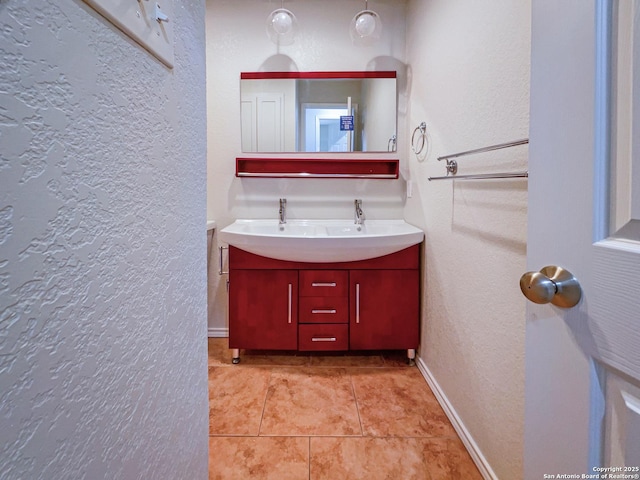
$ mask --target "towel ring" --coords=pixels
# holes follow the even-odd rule
[[[421,122],[418,127],[414,129],[411,139],[411,147],[414,153],[418,155],[422,152],[426,144],[426,122]],[[420,135],[418,136],[416,142],[416,133],[420,132]],[[419,143],[419,147],[415,146]]]

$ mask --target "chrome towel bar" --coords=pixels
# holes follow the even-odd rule
[[[480,174],[460,175],[452,175],[433,177],[428,177],[428,181],[437,180],[444,180],[473,179],[500,179],[513,178],[528,177],[528,170],[523,172],[499,173]]]
[[[522,139],[518,140],[504,143],[461,152],[443,156],[437,158],[438,161],[445,160],[452,158],[455,158],[472,154],[481,153],[501,149],[521,145],[529,143],[529,139]]]
[[[457,161],[452,159],[468,155],[487,152],[510,147],[527,144],[529,143],[529,139],[522,139],[514,141],[498,144],[480,148],[443,156],[437,158],[437,161],[446,160],[446,165],[447,175],[435,177],[428,177],[428,181],[435,180],[442,180],[465,179],[469,180],[478,179],[478,180],[489,179],[524,178],[528,177],[528,171],[516,172],[508,172],[481,174],[457,175],[458,167]]]

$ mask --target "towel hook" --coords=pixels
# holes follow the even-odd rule
[[[388,151],[391,152],[395,152],[396,150],[397,138],[395,134],[393,135],[392,135],[388,141]]]

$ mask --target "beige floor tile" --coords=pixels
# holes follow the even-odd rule
[[[228,346],[228,338],[208,338],[208,362],[209,366],[242,366],[246,365],[257,366],[300,366],[309,364],[309,356],[295,352],[265,351],[241,350],[240,353],[241,362],[237,365],[232,364],[232,351]]]
[[[334,354],[317,354],[315,353],[310,356],[310,366],[337,367],[382,367],[385,365],[383,357],[380,355],[375,354],[369,355],[356,355]]]
[[[232,365],[232,356],[231,351],[228,347],[228,338],[208,338],[208,366],[224,366]]]
[[[389,368],[387,369],[350,369],[364,435],[369,436],[431,437],[436,436],[456,436],[455,431],[417,368]]]
[[[393,351],[385,352],[383,355],[384,362],[386,367],[410,367],[410,366],[406,350],[402,351]]]
[[[335,437],[312,437],[310,441],[310,480],[358,479],[377,480],[397,479],[410,480],[482,480],[481,475],[460,442],[454,439],[411,438]]]
[[[248,479],[265,480],[306,480],[310,477],[308,472],[309,450],[309,439],[305,437],[211,437],[209,441],[209,480],[244,480]]]
[[[337,438],[315,437],[310,439],[310,480],[362,479],[373,480],[401,479],[406,480],[424,480],[429,479],[427,467],[424,457],[424,451],[418,439],[355,437]]]
[[[449,480],[453,479],[476,480],[482,480],[483,478],[462,443],[458,438],[424,439],[424,454],[430,475],[431,480]]]
[[[407,368],[405,352],[373,352],[363,355],[315,354],[307,355],[258,351],[241,351],[241,364],[232,366],[228,339],[209,338],[210,436],[210,479],[265,479],[360,480],[392,479],[447,480],[454,479],[481,480],[481,476],[417,368]]]
[[[272,366],[305,366],[309,364],[309,356],[295,352],[291,353],[285,352],[269,352],[263,351],[241,350],[241,361],[239,365]]]
[[[244,367],[232,368],[223,366],[221,367],[209,367],[209,429],[210,435],[258,435],[263,408],[271,373],[270,369],[255,367]]]
[[[297,368],[274,368],[271,377],[259,435],[362,435],[357,409],[349,376],[343,368],[299,367]]]

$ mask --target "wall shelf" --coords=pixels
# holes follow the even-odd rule
[[[399,179],[399,159],[346,159],[292,158],[236,158],[236,177],[284,178],[360,178],[383,179]]]

